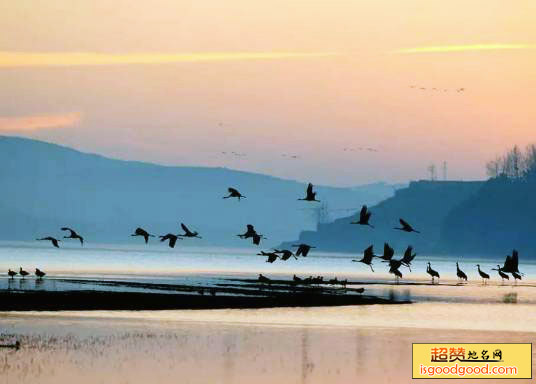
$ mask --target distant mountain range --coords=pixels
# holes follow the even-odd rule
[[[314,230],[317,225],[317,210],[320,204],[296,201],[305,194],[305,183],[264,175],[221,168],[166,166],[140,162],[116,160],[93,154],[88,154],[54,144],[22,138],[0,136],[0,240],[31,240],[44,235],[60,236],[59,227],[71,226],[85,236],[87,243],[137,241],[129,236],[138,225],[155,234],[178,233],[180,221],[201,233],[203,239],[188,244],[240,246],[249,244],[234,235],[245,231],[246,224],[254,224],[258,231],[267,236],[266,246],[277,244],[285,239],[296,238],[301,230]],[[332,219],[343,216],[365,204],[373,205],[391,196],[399,186],[379,183],[349,188],[317,186],[318,196]],[[223,200],[229,186],[237,187],[247,198],[239,202],[233,199]]]

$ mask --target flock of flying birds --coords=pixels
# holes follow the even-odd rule
[[[360,260],[352,260],[352,262],[358,262],[368,265],[373,273],[374,271],[372,264],[374,258],[378,258],[389,266],[389,273],[394,275],[397,283],[403,276],[399,269],[403,266],[411,270],[411,264],[416,256],[411,245],[407,247],[401,259],[394,259],[395,250],[386,242],[382,256],[375,255],[372,245],[365,249],[363,256]],[[279,250],[275,249],[271,252],[260,251],[257,255],[266,256],[268,263],[273,263],[278,259],[285,261],[291,258],[306,257],[314,246],[306,244],[293,244],[297,249],[295,253],[286,249]],[[512,275],[516,284],[523,274],[518,269],[519,258],[518,253],[515,249],[512,254],[507,256],[503,266],[498,265],[492,269],[497,271],[503,282],[510,279],[508,273]],[[161,242],[168,242],[169,247],[174,248],[177,241],[186,238],[201,238],[198,232],[190,230],[185,224],[181,222],[182,234],[176,234],[170,233],[159,236]],[[262,239],[267,239],[264,235],[257,232],[252,224],[248,224],[244,233],[236,235],[242,239],[251,239],[253,244],[259,245]],[[365,204],[360,211],[358,220],[350,223],[375,228],[370,222],[372,213]],[[301,201],[314,202],[321,202],[316,197],[313,184],[309,183],[307,187],[305,197],[296,199]],[[61,231],[69,232],[63,239],[78,239],[82,247],[84,243],[84,238],[71,228],[62,226]],[[400,227],[394,227],[393,229],[409,233],[421,233],[400,217]],[[146,245],[151,237],[156,237],[139,226],[131,236],[136,237],[143,237]],[[239,201],[245,198],[236,188],[229,187],[227,195],[222,199],[235,198]],[[432,278],[432,285],[436,277],[439,283],[440,274],[431,267],[432,263],[428,262],[426,271]],[[54,247],[59,248],[60,240],[51,236],[35,239],[41,241],[50,241]],[[456,261],[457,275],[459,281],[467,281],[467,276],[460,268]],[[490,276],[486,272],[482,271],[479,264],[476,265],[479,274],[485,285]],[[47,274],[36,268],[35,274],[39,280]],[[30,274],[21,267],[18,273],[23,278]],[[12,278],[18,274],[9,268],[8,275]]]
[[[433,87],[429,88],[420,86],[412,85],[408,86],[413,89],[417,89],[425,91],[427,90],[436,91],[449,92],[449,91],[449,89]],[[457,88],[455,89],[450,91],[454,91],[458,93],[464,92],[465,90],[465,88]]]

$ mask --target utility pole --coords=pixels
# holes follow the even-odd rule
[[[430,179],[431,181],[435,181],[436,179],[436,167],[434,164],[430,164],[427,169],[430,174]]]

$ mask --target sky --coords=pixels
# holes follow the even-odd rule
[[[484,179],[486,162],[515,144],[524,145],[536,142],[536,3],[532,0],[454,0],[254,1],[247,0],[203,1],[157,0],[121,1],[19,0],[0,3],[0,134],[36,138],[116,158],[140,160],[172,165],[222,166],[322,184],[348,186],[379,181],[402,182],[429,177],[428,166],[435,163],[440,177],[443,161],[448,163],[448,179]]]

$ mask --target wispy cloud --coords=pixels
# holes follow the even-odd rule
[[[469,44],[465,45],[454,45],[432,46],[417,47],[401,49],[394,51],[394,53],[405,54],[434,53],[462,52],[471,51],[486,51],[509,50],[519,50],[536,49],[536,44]]]
[[[60,128],[72,126],[78,123],[81,119],[81,113],[68,113],[66,114],[23,116],[7,117],[0,117],[0,132],[31,132],[43,129]]]
[[[121,65],[130,64],[155,64],[189,62],[207,62],[230,61],[259,60],[268,60],[302,58],[324,57],[337,55],[333,52],[230,52],[196,53],[138,53],[116,54],[89,52],[20,52],[0,51],[0,68],[32,67],[81,66]]]

